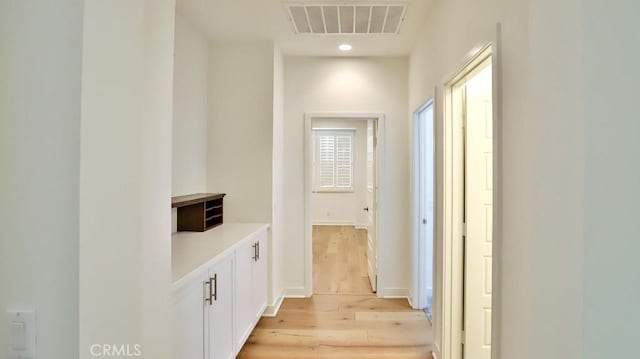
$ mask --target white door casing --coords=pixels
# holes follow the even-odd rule
[[[468,81],[465,87],[465,195],[465,221],[466,227],[464,265],[465,270],[464,291],[464,358],[483,359],[491,359],[492,263],[493,163],[492,67],[490,59],[483,63]]]
[[[441,132],[442,140],[437,146],[436,154],[441,152],[442,170],[436,172],[442,201],[437,203],[437,223],[442,229],[442,245],[438,250],[443,259],[437,266],[437,278],[440,285],[437,298],[440,302],[436,304],[434,326],[435,332],[434,354],[443,359],[471,359],[490,357],[476,354],[463,353],[464,347],[475,347],[474,340],[481,336],[485,341],[484,346],[491,345],[487,351],[492,358],[500,358],[501,316],[501,284],[500,267],[502,235],[501,229],[502,217],[501,201],[502,195],[501,185],[502,141],[501,91],[500,87],[501,69],[500,53],[501,25],[497,24],[495,37],[493,42],[470,52],[464,65],[444,84],[443,93]],[[467,110],[464,100],[467,82],[490,64],[491,66],[491,110],[490,127],[492,134],[491,161],[490,174],[492,198],[490,215],[488,219],[491,229],[490,235],[491,255],[487,259],[490,263],[489,271],[484,275],[491,311],[485,311],[484,315],[490,315],[491,326],[487,325],[480,334],[472,334],[474,330],[480,326],[469,325],[465,311],[470,312],[471,308],[465,304],[465,290],[472,290],[464,284],[466,278],[464,273],[465,261],[464,257],[465,207],[465,135],[464,120]]]
[[[369,279],[373,292],[377,292],[377,265],[378,261],[377,248],[377,234],[376,230],[377,224],[377,182],[376,173],[377,141],[376,136],[377,130],[376,121],[369,119],[367,122],[367,190],[367,207],[364,209],[367,213],[367,270]]]
[[[381,113],[353,112],[322,112],[318,113],[305,113],[304,147],[305,151],[304,156],[305,160],[304,181],[304,249],[305,277],[304,286],[300,292],[295,292],[306,297],[311,297],[313,293],[313,251],[311,211],[311,206],[313,159],[312,120],[319,119],[374,120],[376,132],[375,178],[376,182],[375,191],[375,234],[376,271],[377,275],[376,292],[378,297],[385,297],[384,273],[385,259],[384,251],[381,255],[377,248],[383,248],[387,239],[384,219],[386,215],[384,202],[385,180],[385,115]]]

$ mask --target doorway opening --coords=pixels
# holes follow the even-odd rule
[[[443,285],[443,357],[450,359],[472,358],[477,359],[490,359],[492,350],[493,262],[494,193],[494,158],[496,154],[494,110],[493,61],[492,50],[489,45],[483,50],[457,75],[445,86],[444,155],[444,193],[443,214],[444,218]]]
[[[414,114],[414,181],[414,222],[414,259],[418,267],[418,271],[414,278],[414,294],[413,303],[415,308],[424,309],[430,321],[433,321],[434,252],[435,220],[434,216],[435,186],[435,143],[434,120],[434,102],[432,98],[419,108]]]
[[[382,144],[379,136],[383,115],[361,114],[315,114],[306,116],[305,141],[305,271],[305,296],[314,294],[379,295],[379,265],[378,250],[380,239],[379,203],[380,189],[378,177],[381,165],[379,158]]]

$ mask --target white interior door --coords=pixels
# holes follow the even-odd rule
[[[376,165],[377,151],[377,125],[375,120],[367,120],[367,206],[364,210],[367,212],[368,218],[367,232],[368,236],[367,241],[367,251],[368,273],[369,278],[373,292],[377,292],[377,275],[378,271],[377,266],[378,261],[377,248],[377,173]]]
[[[492,151],[493,147],[492,134],[492,70],[489,58],[468,81],[466,85],[466,111],[465,128],[466,132],[465,159],[465,215],[466,229],[464,259],[465,270],[464,291],[464,358],[473,359],[491,359],[491,327],[492,267],[492,190],[493,178]]]
[[[420,291],[419,306],[425,309],[430,319],[432,314],[433,292],[434,214],[434,138],[433,103],[430,102],[416,113],[415,131],[416,135],[415,139],[416,177],[417,214],[418,246],[420,266],[418,278],[420,282],[418,286]]]

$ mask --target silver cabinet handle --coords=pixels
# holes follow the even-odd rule
[[[259,260],[260,258],[260,245],[259,247],[260,242],[256,242],[257,250],[257,259],[255,260]]]
[[[205,287],[208,286],[208,295],[209,296],[205,297],[205,302],[212,306],[214,301],[217,301],[217,274],[214,274],[214,276],[210,277],[208,281],[204,282]]]
[[[258,253],[257,242],[253,244],[252,247],[254,250],[254,252],[252,258],[255,261],[259,260],[258,259]]]
[[[206,289],[208,286],[208,292],[206,296],[205,297],[205,302],[209,304],[211,307],[212,303],[212,285],[211,278],[208,278],[210,279],[204,282],[203,282]]]
[[[217,273],[216,275],[215,273],[213,278],[211,278],[213,282],[213,290],[211,304],[213,301],[217,301]],[[211,286],[210,287],[211,289]]]

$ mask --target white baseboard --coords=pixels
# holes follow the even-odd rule
[[[354,225],[355,229],[364,229],[364,230],[368,229],[368,224],[356,224]]]
[[[265,310],[262,316],[265,317],[275,317],[277,314],[284,299],[284,295],[280,295],[277,299],[273,305],[269,305]]]
[[[380,296],[384,298],[405,298],[410,301],[410,290],[406,288],[385,288],[381,290],[380,289],[381,294]]]
[[[346,221],[342,222],[342,221],[330,221],[324,222],[321,221],[317,222],[312,222],[312,226],[356,226],[354,222]]]
[[[280,295],[272,305],[268,305],[265,310],[262,316],[265,317],[275,317],[279,311],[279,310],[285,298],[306,298],[307,296],[305,295],[306,291],[304,287],[295,287],[293,288],[285,288]]]
[[[307,297],[305,288],[303,287],[294,287],[290,288],[285,288],[283,292],[283,298],[305,298]]]

